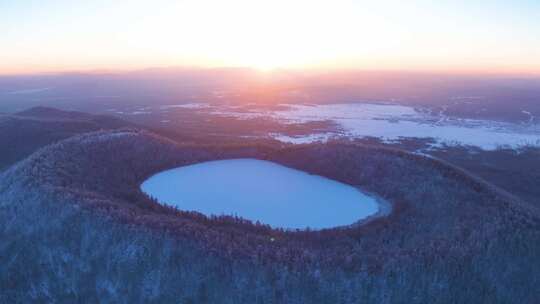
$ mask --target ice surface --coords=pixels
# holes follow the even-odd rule
[[[380,209],[376,199],[359,191],[357,188],[325,178],[285,167],[271,162],[252,159],[233,159],[207,162],[164,171],[151,177],[140,186],[142,190],[162,203],[171,205],[183,210],[197,211],[207,215],[235,215],[272,226],[290,229],[302,229],[307,227],[318,229],[349,225],[376,213]]]

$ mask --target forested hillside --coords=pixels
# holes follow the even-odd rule
[[[107,116],[92,115],[80,112],[63,111],[52,108],[42,107],[37,107],[14,114],[0,114],[0,145],[1,149],[0,158],[0,171],[4,169],[15,162],[23,159],[39,148],[46,145],[69,137],[78,134],[86,132],[132,126],[133,124]]]
[[[540,218],[538,210],[495,187],[457,168],[439,161],[400,151],[362,145],[316,144],[297,147],[234,145],[194,145],[180,144],[148,132],[134,129],[123,129],[82,134],[45,147],[3,172],[0,177],[0,256],[1,303],[38,302],[175,303],[534,303],[538,298],[538,273],[540,269]],[[393,210],[389,216],[363,225],[317,231],[282,231],[234,217],[208,218],[195,212],[184,212],[159,205],[140,191],[139,185],[148,176],[166,168],[208,160],[249,157],[269,160],[351,184],[378,195],[392,204]]]

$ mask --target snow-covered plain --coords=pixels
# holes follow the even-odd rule
[[[285,143],[300,144],[304,144],[316,142],[327,142],[330,138],[337,137],[335,134],[329,133],[315,133],[307,135],[295,136],[291,136],[279,133],[272,133],[268,135],[277,140]]]
[[[252,159],[232,159],[228,160],[213,161],[177,168],[161,172],[147,179],[141,186],[141,190],[161,203],[174,206],[182,210],[196,211],[206,215],[236,215],[254,222],[258,221],[276,228],[295,229],[319,229],[349,225],[379,212],[379,205],[377,200],[353,187],[342,183],[289,168],[271,162]]]
[[[135,112],[116,112],[123,115],[159,113],[166,116],[176,110],[185,110],[196,111],[201,114],[230,117],[239,120],[271,119],[285,125],[314,122],[333,122],[335,127],[324,130],[314,130],[310,133],[296,134],[269,132],[267,136],[286,143],[301,144],[315,142],[324,142],[334,138],[356,138],[375,137],[387,143],[394,143],[407,139],[427,139],[431,148],[443,148],[447,146],[463,146],[479,148],[486,150],[494,150],[502,147],[518,149],[524,146],[533,146],[540,147],[540,124],[534,123],[536,118],[526,111],[523,113],[531,116],[528,122],[520,124],[487,120],[454,118],[446,114],[446,107],[442,106],[443,110],[437,111],[427,108],[416,108],[409,106],[377,102],[359,102],[340,104],[281,104],[273,106],[258,106],[254,104],[219,104],[197,103],[162,105],[149,108],[139,109]],[[162,123],[172,121],[168,116],[160,118]]]
[[[364,103],[356,103],[352,104],[298,105],[285,105],[274,111],[263,111],[251,110],[247,112],[230,110],[226,111],[214,111],[215,114],[252,118],[259,117],[271,117],[284,123],[301,123],[317,121],[332,121],[337,123],[340,129],[333,132],[318,134],[310,134],[303,136],[288,136],[284,134],[270,134],[276,139],[284,142],[297,143],[304,143],[316,141],[323,141],[332,137],[377,137],[386,142],[394,142],[406,138],[430,138],[434,140],[434,146],[453,145],[475,146],[487,150],[492,150],[504,146],[515,148],[528,145],[540,146],[540,125],[525,125],[499,122],[484,120],[462,119],[451,118],[443,115],[432,115],[407,106],[388,104]]]

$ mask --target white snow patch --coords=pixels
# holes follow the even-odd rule
[[[41,88],[29,89],[19,90],[8,92],[5,94],[14,95],[33,94],[42,92],[47,91],[51,89],[50,87],[44,87],[46,88]]]
[[[186,104],[181,104],[169,105],[165,105],[158,107],[162,110],[164,110],[176,108],[195,109],[202,109],[207,108],[210,106],[208,104],[202,103],[190,103]]]
[[[531,112],[524,110],[522,110],[522,113],[528,115],[529,117],[529,121],[528,119],[527,124],[531,124],[533,123],[535,118],[533,114]]]
[[[405,138],[432,138],[436,141],[435,146],[452,145],[476,146],[486,150],[492,150],[504,146],[515,148],[528,145],[540,146],[540,127],[536,125],[523,126],[523,125],[482,120],[462,119],[449,118],[442,113],[436,116],[410,107],[399,105],[360,103],[350,104],[304,105],[287,105],[285,109],[273,111],[252,111],[248,113],[228,111],[221,114],[252,118],[263,117],[271,117],[285,123],[303,123],[317,121],[334,121],[343,129],[342,136],[353,137],[377,137],[388,142],[398,141]],[[319,140],[321,135],[314,134],[308,135],[303,138],[287,136],[283,134],[275,134],[271,136],[285,142],[302,143]]]
[[[272,138],[282,142],[296,144],[303,144],[317,142],[327,142],[331,137],[335,137],[337,134],[329,133],[320,133],[305,135],[294,136],[290,136],[278,133],[274,133],[270,134]]]
[[[133,136],[137,134],[137,133],[129,131],[120,131],[118,132],[108,133],[96,135],[92,135],[85,137],[81,140],[81,142],[86,144],[91,143],[95,143],[99,142],[108,141],[112,139],[123,137]]]

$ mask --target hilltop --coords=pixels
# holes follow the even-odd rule
[[[481,302],[500,303],[514,302],[529,303],[534,301],[540,262],[535,254],[540,251],[540,216],[538,210],[488,183],[458,168],[437,160],[397,150],[355,144],[313,144],[294,147],[269,145],[208,145],[182,144],[144,130],[122,129],[81,134],[44,147],[0,174],[0,221],[6,224],[0,229],[1,244],[0,281],[7,288],[0,302],[42,301],[75,302],[81,299],[110,302],[267,303],[354,303],[360,301],[394,303],[409,299],[433,303]],[[364,225],[342,229],[289,232],[229,216],[208,218],[198,213],[181,211],[159,205],[140,191],[139,185],[148,176],[163,169],[209,160],[248,157],[268,160],[359,187],[382,197],[392,203],[393,211],[388,217],[376,219]]]

